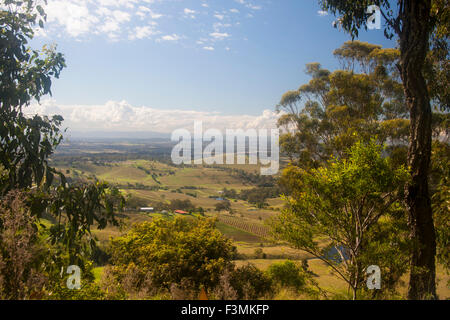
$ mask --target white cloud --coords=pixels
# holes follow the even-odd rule
[[[253,10],[261,10],[262,8],[261,6],[257,5],[248,4],[247,7]]]
[[[230,37],[231,36],[227,33],[223,33],[215,32],[214,33],[210,33],[210,37],[211,36],[216,39],[221,40],[225,39],[226,38]]]
[[[69,128],[69,131],[96,131],[121,132],[150,131],[155,132],[168,133],[180,128],[192,128],[194,121],[203,121],[205,127],[214,128],[221,130],[230,129],[252,129],[275,128],[279,116],[274,111],[268,110],[264,110],[261,115],[224,115],[219,113],[190,110],[173,110],[157,109],[144,106],[137,107],[131,105],[125,101],[109,101],[102,105],[58,105],[55,100],[43,100],[41,104],[34,104],[26,110],[27,114],[34,114],[36,113],[48,115],[59,114],[63,116],[65,120],[62,126]]]
[[[185,16],[189,18],[194,19],[196,18],[195,13],[196,15],[196,11],[194,10],[188,9],[190,8],[185,8],[184,11],[183,10]]]
[[[99,18],[92,14],[87,7],[85,1],[79,1],[79,3],[72,1],[54,0],[49,2],[45,12],[48,14],[48,23],[57,23],[65,28],[65,30],[70,36],[75,37],[85,34],[91,31],[99,21]]]
[[[173,35],[167,35],[163,36],[159,39],[157,40],[164,41],[178,41],[180,38],[181,37],[176,34],[171,34]]]
[[[320,10],[317,12],[319,16],[327,16],[328,14],[328,12],[326,11]]]
[[[154,30],[153,26],[145,26],[141,27],[139,26],[134,29],[134,32],[130,33],[129,38],[131,40],[148,38],[155,34],[159,33],[158,32]]]
[[[205,50],[209,51],[213,51],[216,49],[214,47],[210,46],[206,46],[202,48]]]
[[[192,10],[188,8],[185,8],[184,11],[185,14],[194,14],[197,12],[194,10]]]

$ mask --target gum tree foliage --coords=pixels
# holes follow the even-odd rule
[[[322,68],[318,62],[306,65],[306,72],[312,79],[297,90],[288,92],[283,95],[277,109],[284,112],[278,122],[279,126],[286,129],[280,141],[283,151],[287,152],[292,162],[303,168],[318,167],[332,156],[345,158],[345,153],[359,138],[367,141],[377,136],[379,143],[389,143],[389,152],[399,165],[406,162],[406,150],[409,122],[403,96],[403,90],[399,80],[399,75],[394,66],[400,54],[396,49],[384,49],[380,46],[362,42],[355,41],[346,43],[333,52],[343,69],[332,72]]]
[[[42,27],[45,14],[41,6],[36,5],[35,0],[21,1],[1,0],[0,23],[1,27],[0,38],[0,101],[1,105],[0,122],[0,164],[7,173],[7,181],[0,186],[0,194],[4,195],[15,188],[25,188],[34,183],[38,185],[44,183],[47,187],[51,183],[54,170],[49,167],[47,159],[62,139],[61,133],[59,128],[63,119],[59,115],[51,118],[38,116],[26,117],[24,110],[35,98],[38,102],[43,95],[51,94],[52,78],[58,78],[65,65],[63,54],[57,52],[54,46],[44,46],[42,50],[34,50],[28,46],[29,40],[33,38],[37,21]]]
[[[291,165],[306,171],[324,166],[332,159],[349,159],[348,151],[357,141],[371,142],[374,138],[379,145],[386,144],[382,154],[390,156],[390,163],[396,168],[406,165],[409,121],[399,74],[395,66],[399,56],[399,51],[395,49],[384,49],[380,46],[358,41],[345,43],[333,53],[343,69],[332,72],[323,68],[317,63],[307,64],[306,71],[312,78],[307,84],[303,85],[297,90],[287,92],[280,101],[278,109],[285,112],[279,120],[279,125],[287,130],[281,138],[281,147],[291,157]],[[394,289],[400,277],[406,270],[408,251],[405,245],[406,217],[400,213],[373,225],[372,229],[370,249],[372,262],[376,260],[379,266],[383,265],[389,272],[384,275],[383,292],[378,292],[378,296]],[[293,171],[285,171],[280,180],[285,194],[289,195],[296,194],[299,190],[290,176]],[[403,251],[395,250],[396,254],[384,255],[376,254],[378,245],[380,253],[388,249],[390,242],[402,243]]]
[[[34,36],[36,28],[43,28],[46,15],[39,1],[31,0],[18,1],[10,0],[1,0],[0,5],[0,186],[0,199],[5,197],[12,191],[18,189],[26,191],[32,189],[28,194],[27,202],[31,211],[31,215],[40,218],[44,213],[52,215],[56,223],[51,230],[51,241],[61,247],[60,256],[55,255],[55,265],[59,258],[71,263],[76,263],[86,259],[85,247],[81,240],[88,234],[89,245],[95,245],[90,233],[90,227],[95,224],[100,228],[104,228],[108,222],[116,223],[113,213],[122,203],[123,199],[117,190],[104,183],[69,185],[63,175],[50,166],[49,158],[62,140],[62,132],[60,128],[63,120],[61,116],[51,117],[27,114],[26,109],[33,101],[39,102],[42,97],[51,93],[52,79],[58,78],[65,65],[65,60],[62,54],[56,51],[56,46],[44,46],[40,51],[29,47],[29,42]],[[63,253],[70,257],[62,258]]]
[[[450,90],[448,84],[450,81],[450,62],[449,49],[450,9],[448,0],[434,0],[432,3],[432,7],[431,11],[435,25],[435,28],[431,36],[431,50],[428,52],[424,72],[425,77],[427,81],[431,102],[435,109],[444,112],[450,111]]]
[[[367,6],[375,4],[380,7],[385,24],[384,33],[387,38],[397,37],[399,45],[400,57],[397,67],[402,80],[406,104],[410,117],[408,163],[412,178],[406,189],[405,197],[409,216],[410,236],[414,244],[411,253],[411,269],[408,292],[408,299],[419,299],[436,298],[435,268],[436,238],[428,184],[428,177],[430,166],[432,138],[432,123],[431,98],[441,99],[436,93],[447,86],[445,82],[441,84],[439,77],[430,89],[425,77],[426,59],[432,45],[445,44],[444,50],[449,51],[446,47],[448,43],[448,16],[449,6],[447,0],[357,0],[353,1],[341,0],[319,0],[322,8],[339,17],[337,25],[354,37],[358,36],[359,29],[367,27],[366,22],[370,15],[366,12]]]
[[[378,264],[382,270],[384,292],[391,290],[405,270],[406,262],[402,254],[406,245],[396,233],[401,232],[402,227],[394,225],[399,221],[397,216],[403,213],[401,204],[402,188],[408,177],[405,167],[393,168],[390,158],[381,157],[382,148],[373,141],[368,143],[356,142],[348,152],[348,159],[331,159],[328,164],[315,169],[306,170],[291,165],[282,174],[291,191],[290,196],[285,197],[288,207],[271,221],[274,236],[281,240],[285,240],[297,248],[305,251],[320,259],[330,266],[334,272],[348,284],[353,293],[353,299],[357,299],[357,293],[362,289],[365,279],[364,271],[369,265]]]
[[[447,274],[450,269],[450,185],[450,144],[438,141],[433,142],[432,158],[431,185],[434,187],[432,199],[437,239],[437,260],[446,268]]]

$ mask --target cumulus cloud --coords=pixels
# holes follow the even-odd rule
[[[265,129],[276,128],[276,123],[279,116],[274,111],[268,110],[264,110],[261,115],[224,115],[219,113],[190,110],[171,110],[159,109],[143,106],[133,106],[125,101],[109,101],[101,105],[59,105],[54,99],[42,100],[41,104],[34,104],[27,108],[26,113],[31,114],[51,115],[58,114],[63,116],[65,120],[63,126],[69,128],[69,131],[80,131],[91,132],[95,131],[118,132],[149,132],[170,133],[175,130],[182,128],[191,129],[195,121],[203,121],[205,128],[213,128],[221,130],[230,129]]]

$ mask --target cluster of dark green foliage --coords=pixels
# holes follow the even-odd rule
[[[259,208],[261,208],[267,205],[266,202],[267,199],[276,198],[280,197],[281,191],[277,185],[272,187],[258,187],[250,189],[242,190],[239,195],[239,199],[243,200],[255,205]]]
[[[183,200],[177,199],[175,199],[170,202],[169,209],[173,211],[177,210],[181,210],[189,212],[193,212],[196,211],[196,206],[188,199]]]
[[[226,211],[230,212],[232,211],[231,204],[229,200],[222,200],[224,201],[219,201],[219,202],[215,204],[215,209],[217,212]]]
[[[261,208],[267,205],[266,200],[273,198],[278,198],[282,192],[280,187],[271,183],[268,183],[254,188],[241,190],[239,193],[234,189],[230,189],[224,188],[222,192],[222,197],[228,199],[238,199],[246,201]],[[215,198],[212,195],[211,198]]]

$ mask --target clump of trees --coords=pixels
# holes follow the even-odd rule
[[[231,205],[230,201],[226,200],[224,200],[215,204],[215,210],[218,211],[216,212],[227,211],[231,213],[232,211]]]
[[[277,185],[272,187],[258,187],[241,191],[239,195],[239,199],[243,200],[255,205],[259,208],[263,208],[267,205],[266,201],[267,199],[276,198],[280,196],[281,192],[280,188]]]
[[[177,199],[175,199],[171,201],[169,206],[170,210],[174,211],[175,210],[183,210],[191,213],[196,211],[196,206],[188,199],[183,200]]]
[[[222,197],[229,199],[238,199],[246,201],[252,204],[257,206],[258,208],[262,208],[267,205],[266,200],[268,199],[275,198],[279,197],[281,193],[281,189],[278,185],[270,184],[264,184],[254,188],[241,190],[239,193],[234,189],[230,189],[224,188],[222,192]]]
[[[163,201],[149,201],[145,199],[135,196],[130,196],[126,200],[126,204],[129,208],[138,209],[142,207],[146,207],[149,206],[153,207],[156,212],[160,212],[165,210],[169,211],[181,210],[186,211],[192,213],[198,211],[204,211],[203,208],[197,208],[191,200],[187,199],[184,200],[180,199],[174,199],[169,202]]]

